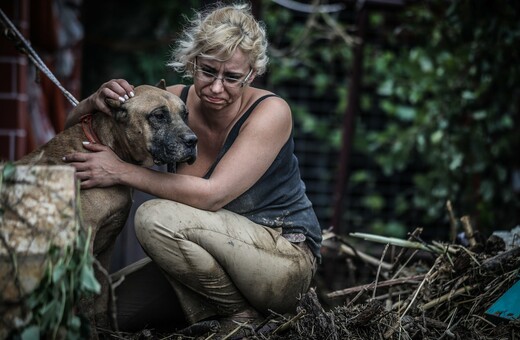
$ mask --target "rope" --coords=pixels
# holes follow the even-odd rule
[[[39,56],[30,45],[29,43],[17,29],[13,23],[9,19],[5,14],[1,8],[0,10],[0,19],[4,26],[4,34],[9,40],[14,41],[15,45],[22,53],[26,54],[33,64],[42,72],[62,91],[65,96],[73,106],[77,106],[79,102],[74,96],[63,87],[59,81],[49,69]]]

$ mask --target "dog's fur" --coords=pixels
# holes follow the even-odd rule
[[[101,113],[94,114],[92,118],[92,128],[102,144],[107,145],[124,161],[148,167],[157,164],[174,164],[180,162],[193,162],[196,156],[196,136],[186,124],[187,112],[185,105],[178,97],[159,87],[144,85],[135,88],[135,96],[123,103],[112,100],[106,100],[112,111],[112,116]],[[131,188],[121,186],[81,190],[81,208],[84,226],[92,228],[92,240],[90,246],[92,253],[104,268],[108,269],[115,240],[126,222],[132,202]],[[64,164],[62,159],[64,155],[74,152],[87,152],[83,147],[82,141],[87,141],[80,122],[58,134],[46,144],[19,160],[16,164]],[[102,290],[101,294],[85,308],[87,316],[99,326],[107,327],[109,322],[108,312],[109,288],[107,277],[97,270],[95,275],[101,284]]]

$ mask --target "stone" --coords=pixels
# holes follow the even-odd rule
[[[77,185],[74,176],[74,168],[67,166],[15,166],[12,175],[2,179],[0,184],[0,311],[3,325],[11,325],[7,328],[18,326],[27,317],[24,313],[24,299],[37,288],[43,277],[47,266],[46,258],[52,244],[61,249],[68,246],[72,246],[78,234],[79,224],[77,220]],[[4,338],[7,329],[0,329],[0,338]],[[4,165],[0,166],[0,172],[4,173]]]

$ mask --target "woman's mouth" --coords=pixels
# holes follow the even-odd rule
[[[207,101],[213,103],[220,103],[224,102],[224,99],[218,97],[206,96]]]

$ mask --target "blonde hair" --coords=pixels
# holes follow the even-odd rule
[[[179,72],[183,72],[186,77],[192,77],[194,70],[193,63],[196,57],[200,56],[226,62],[232,56],[236,50],[240,49],[249,56],[249,63],[259,76],[264,73],[268,62],[267,49],[267,42],[264,24],[256,20],[252,15],[250,5],[244,4],[223,5],[218,4],[202,12],[196,12],[195,18],[189,21],[189,26],[184,29],[183,33],[172,50],[172,59],[166,64]]]

